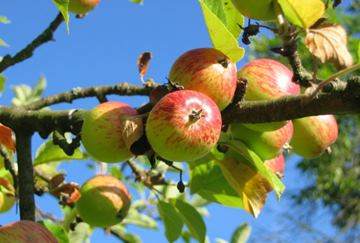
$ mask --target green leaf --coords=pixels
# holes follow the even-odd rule
[[[68,9],[69,1],[71,0],[52,0],[52,1],[60,12],[61,12],[62,15],[66,24],[68,34],[69,32],[69,14]]]
[[[357,53],[358,63],[360,63],[360,41],[358,44]]]
[[[129,0],[132,2],[138,4],[142,4],[143,2],[143,0]]]
[[[89,237],[91,236],[92,232],[91,227],[87,224],[82,222],[78,224],[77,224],[74,231],[70,231],[68,234],[69,240],[71,243],[90,243],[90,241]]]
[[[246,223],[242,224],[234,231],[234,232],[231,238],[231,239],[230,243],[246,243],[251,233],[251,227]]]
[[[190,169],[190,189],[192,194],[197,193],[202,197],[210,201],[216,202],[228,206],[233,207],[237,207],[242,208],[243,206],[242,200],[239,196],[237,192],[231,187],[225,178],[220,168],[213,160],[209,162]]]
[[[153,229],[157,229],[157,223],[154,219],[147,215],[139,213],[136,209],[132,208],[131,208],[127,216],[123,221],[123,224],[130,224],[138,226],[144,228]]]
[[[168,203],[164,201],[159,201],[157,205],[158,211],[161,218],[164,223],[166,237],[170,243],[176,240],[180,237],[184,223],[181,215],[171,203]]]
[[[198,241],[202,243],[205,242],[206,232],[206,226],[202,217],[198,211],[191,205],[182,200],[176,199],[177,200],[172,200],[173,203],[176,208],[179,212],[185,223],[191,233]]]
[[[242,31],[243,30],[239,27],[244,25],[244,18],[237,9],[236,9],[231,0],[204,0],[204,2],[208,8],[212,11],[231,33],[237,39]]]
[[[0,73],[0,93],[2,93],[4,91],[6,79],[4,75]]]
[[[10,20],[5,16],[0,16],[0,23],[5,24],[11,23],[10,22]]]
[[[8,47],[9,46],[1,37],[0,39],[0,46],[4,47]]]
[[[124,241],[124,242],[133,243],[141,243],[141,240],[137,235],[129,233],[126,231],[125,227],[120,224],[116,224],[118,225],[113,226],[110,228],[112,232],[120,236]]]
[[[74,154],[70,156],[66,154],[65,153],[58,145],[54,145],[52,141],[53,140],[48,140],[39,147],[36,153],[34,161],[34,165],[38,165],[51,162],[54,162],[66,160],[83,160],[87,158],[87,157],[79,148],[75,149]]]
[[[24,84],[18,85],[13,87],[14,96],[15,96],[12,100],[12,102],[14,106],[18,106],[25,105],[38,100],[40,99],[46,87],[46,79],[43,77],[41,77],[33,88],[29,86]]]
[[[276,193],[276,194],[279,199],[281,195],[285,189],[285,187],[281,180],[279,179],[275,173],[274,173],[267,167],[256,153],[246,147],[247,146],[240,141],[236,140],[229,140],[228,144],[232,150],[228,152],[236,152],[231,154],[236,158],[238,154],[239,155],[244,159],[241,160],[256,171],[268,181]]]
[[[35,86],[32,90],[32,95],[35,97],[41,97],[47,85],[47,81],[45,77],[44,76],[40,77],[40,78]]]
[[[311,26],[318,20],[322,17],[325,11],[325,7],[324,3],[320,0],[277,0],[287,20],[293,24],[303,28],[307,29]]]
[[[61,225],[57,224],[52,221],[48,219],[42,221],[42,224],[55,236],[59,243],[69,243],[69,239],[64,229]]]
[[[229,57],[233,62],[237,62],[243,57],[245,52],[243,48],[239,47],[237,39],[230,31],[224,23],[216,14],[212,12],[207,3],[211,1],[205,2],[201,0],[198,0],[201,6],[203,13],[204,17],[213,46],[217,49],[221,51]],[[231,26],[233,26],[233,22],[231,22]],[[211,5],[212,7],[215,5]],[[214,1],[211,2],[214,3]]]

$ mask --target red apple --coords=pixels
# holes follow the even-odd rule
[[[117,162],[126,160],[132,157],[130,150],[131,142],[133,142],[140,138],[143,132],[143,128],[142,119],[136,117],[137,111],[127,104],[120,102],[106,102],[99,105],[92,110],[85,114],[81,134],[82,143],[89,154],[101,162]]]
[[[216,144],[220,136],[222,123],[220,111],[214,102],[207,96],[199,92],[188,90],[179,90],[171,93],[162,98],[154,107],[150,113],[146,125],[146,134],[149,142],[156,153],[167,160],[176,161],[192,161],[200,158],[207,154]]]
[[[260,100],[269,100],[288,95],[296,95],[300,93],[300,86],[293,82],[292,81],[293,73],[284,65],[274,60],[268,59],[256,59],[246,64],[243,68],[239,70],[238,75],[239,78],[243,78],[247,80],[247,86],[244,99],[249,101]],[[260,131],[266,131],[278,129],[286,124],[285,120],[284,122],[277,122],[257,124],[246,124],[249,128]]]
[[[52,233],[43,226],[37,223],[30,221],[25,220],[21,220],[13,223],[8,224],[0,228],[0,242],[32,243],[57,243],[58,241],[52,234]]]
[[[70,0],[69,3],[68,7],[68,11],[72,12],[76,14],[85,14],[93,9],[100,1],[101,0]]]
[[[108,227],[119,223],[127,216],[131,201],[131,196],[126,187],[122,182],[113,176],[103,175],[99,175],[90,179],[82,185],[80,192],[81,192],[81,197],[76,203],[76,208],[82,220],[92,226],[103,227]]]
[[[335,117],[332,115],[321,115],[317,116],[306,117],[302,118],[293,120],[294,130],[294,134],[290,144],[293,148],[294,152],[306,158],[313,158],[317,157],[323,153],[329,146],[335,142],[338,136],[338,126]]]
[[[242,140],[244,143],[260,157],[264,160],[273,158],[281,153],[283,148],[285,144],[290,142],[293,134],[293,126],[291,121],[286,124],[286,125],[279,129],[273,131],[261,132],[256,131],[249,129],[241,124],[231,124],[231,133],[234,138]]]
[[[218,106],[220,110],[222,110],[231,103],[234,95],[237,83],[236,66],[224,53],[212,48],[200,48],[191,50],[181,55],[172,66],[169,76],[170,81],[187,89],[197,91],[203,93],[213,99]]]
[[[285,159],[283,155],[284,154],[279,155],[279,156],[269,160],[264,161],[265,165],[269,167],[272,171],[278,175],[278,177],[282,178],[284,176],[285,164]]]

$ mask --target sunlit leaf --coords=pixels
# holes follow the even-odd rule
[[[1,37],[0,39],[0,46],[4,47],[8,47],[9,46]]]
[[[231,238],[231,239],[230,243],[246,243],[249,237],[250,237],[251,232],[251,228],[247,223],[243,223],[245,224],[242,224],[236,229]]]
[[[56,238],[59,242],[60,243],[69,243],[69,239],[63,227],[59,224],[57,224],[52,221],[48,219],[46,219],[42,221],[42,223]]]
[[[164,201],[159,201],[157,206],[159,214],[161,218],[164,223],[166,237],[170,243],[178,239],[181,234],[183,226],[184,223],[182,218],[181,215],[171,203],[168,203]]]
[[[58,145],[54,145],[52,141],[53,140],[48,140],[39,147],[36,153],[34,161],[34,165],[37,165],[45,163],[61,161],[68,160],[83,160],[87,158],[87,157],[79,148],[75,149],[74,154],[70,156],[65,153]]]
[[[68,34],[69,32],[69,14],[68,9],[69,1],[71,0],[52,0],[55,5],[57,8],[61,13],[63,17],[66,24]]]
[[[0,73],[0,93],[2,93],[4,91],[6,79],[4,75]]]
[[[178,211],[179,211],[182,218],[191,233],[198,241],[202,243],[205,242],[206,232],[206,226],[202,217],[198,211],[191,205],[182,200],[178,199],[174,200],[173,201],[174,205]]]
[[[121,240],[122,238],[124,242],[133,243],[141,243],[141,240],[137,235],[127,232],[126,228],[122,225],[121,224],[117,224],[117,225],[111,227],[110,230],[117,235],[121,237]]]
[[[308,31],[305,39],[305,43],[311,53],[318,58],[319,58],[322,63],[329,61],[333,62],[336,66],[341,67],[347,67],[353,65],[353,60],[351,55],[347,48],[347,35],[345,30],[342,26],[338,25],[330,24],[322,24],[322,25],[312,28]]]
[[[88,224],[81,222],[82,223],[78,223],[75,228],[74,231],[70,231],[68,234],[69,240],[71,243],[90,243],[90,239],[89,238],[92,232],[92,230],[91,228]]]
[[[5,16],[0,16],[0,23],[5,24],[11,23],[10,22],[10,20]]]
[[[224,24],[217,16],[217,15],[213,13],[207,5],[207,3],[201,0],[198,0],[201,6],[203,13],[205,21],[213,46],[217,49],[221,51],[229,57],[233,62],[237,62],[243,57],[245,50],[239,46],[237,39],[228,29]]]
[[[17,85],[12,88],[14,93],[14,97],[12,100],[12,102],[14,106],[18,106],[25,105],[38,100],[40,99],[46,87],[46,79],[43,77],[41,77],[33,88],[25,84]]]
[[[325,6],[322,0],[317,0],[278,0],[282,10],[287,20],[293,24],[301,27],[305,29],[309,28],[311,26],[319,19],[323,16],[325,10]]]
[[[139,213],[136,209],[132,208],[131,208],[127,216],[123,221],[124,224],[130,224],[135,225],[139,227],[151,229],[157,229],[157,223],[154,219],[149,216],[145,214]]]

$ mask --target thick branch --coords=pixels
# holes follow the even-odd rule
[[[143,95],[148,96],[155,86],[139,86],[131,85],[127,83],[117,83],[119,84],[108,86],[101,86],[85,88],[75,88],[68,92],[61,93],[56,95],[49,96],[37,101],[30,104],[25,107],[25,109],[36,110],[48,106],[60,103],[71,103],[73,100],[88,97],[105,97],[106,95],[115,94],[124,96],[128,96]]]
[[[34,188],[34,174],[32,162],[31,151],[31,140],[32,134],[27,132],[23,130],[15,130],[17,146],[16,146],[18,169],[19,179],[18,183],[19,187],[20,215],[21,220],[28,220],[35,221],[35,211]]]
[[[29,44],[23,49],[21,50],[13,56],[9,55],[4,56],[3,60],[0,63],[0,73],[2,72],[9,67],[12,66],[29,58],[33,55],[34,50],[43,44],[49,41],[53,40],[53,34],[59,26],[62,23],[63,19],[62,15],[59,13],[56,17],[44,31],[39,35]]]

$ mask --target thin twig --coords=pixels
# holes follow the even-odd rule
[[[34,50],[43,44],[52,40],[53,40],[53,34],[57,29],[63,21],[63,17],[62,16],[60,12],[56,17],[44,31],[39,35],[29,44],[13,56],[9,55],[4,56],[1,62],[0,63],[0,73],[2,72],[9,67],[12,66],[29,58],[33,55]]]
[[[2,145],[0,145],[0,155],[3,157],[4,163],[5,168],[11,173],[14,183],[14,187],[16,190],[18,181],[16,173],[14,169],[11,161],[6,151]]]

